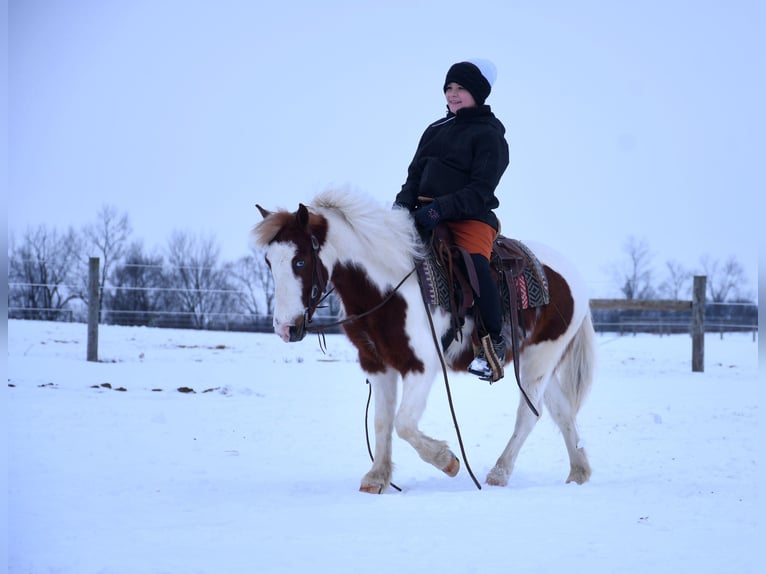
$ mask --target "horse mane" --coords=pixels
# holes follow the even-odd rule
[[[407,209],[386,207],[365,194],[344,189],[328,189],[316,195],[309,206],[310,210],[324,216],[330,222],[329,229],[340,241],[342,248],[336,247],[340,259],[369,262],[374,259],[377,264],[389,269],[397,275],[405,273],[412,268],[413,259],[422,258],[425,250]]]
[[[328,189],[316,195],[308,206],[310,225],[321,225],[324,217],[328,230],[328,238],[322,250],[331,249],[338,260],[361,264],[369,269],[376,268],[391,279],[402,276],[412,269],[413,261],[424,257],[425,249],[407,210],[399,207],[391,208],[383,205],[363,193],[353,192],[347,189]],[[265,218],[252,229],[252,235],[256,246],[262,248],[272,242],[282,229],[295,224],[295,213],[280,209],[274,212],[261,211]]]

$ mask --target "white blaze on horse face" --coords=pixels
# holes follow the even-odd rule
[[[305,308],[302,299],[302,282],[293,272],[293,259],[296,254],[295,244],[279,242],[270,244],[266,254],[269,261],[274,282],[275,292],[273,323],[275,331],[284,341],[289,342],[290,336],[290,327],[295,325],[297,319],[302,318]]]

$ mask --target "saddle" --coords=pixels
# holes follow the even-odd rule
[[[432,232],[428,255],[418,263],[417,270],[424,300],[434,306],[439,306],[450,314],[451,319],[450,328],[442,339],[442,347],[446,348],[453,340],[462,340],[462,329],[467,313],[473,313],[478,328],[470,334],[475,347],[479,344],[483,327],[478,308],[474,306],[474,293],[480,294],[478,280],[470,254],[464,249],[455,244],[449,227],[441,222]],[[494,242],[490,260],[490,266],[499,291],[504,321],[511,324],[511,348],[514,360],[514,368],[518,370],[519,336],[524,330],[523,312],[527,309],[547,305],[550,301],[548,282],[542,265],[529,248],[521,242],[498,234]]]

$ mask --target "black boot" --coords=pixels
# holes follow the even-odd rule
[[[498,339],[503,327],[503,323],[500,296],[497,285],[493,277],[487,258],[479,254],[471,254],[479,285],[480,291],[477,295],[475,303],[476,307],[478,307],[485,333],[496,334]]]

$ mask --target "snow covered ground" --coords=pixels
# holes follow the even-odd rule
[[[370,465],[364,438],[364,410],[368,389],[349,343],[341,336],[329,336],[325,355],[313,339],[286,345],[274,335],[186,331],[101,326],[99,363],[86,363],[86,327],[80,324],[8,321],[8,388],[2,390],[8,417],[9,463],[9,572],[21,574],[56,573],[107,573],[438,572],[741,573],[764,571],[763,514],[758,504],[763,434],[757,346],[750,334],[706,338],[706,373],[691,373],[691,342],[689,336],[598,336],[599,369],[592,393],[579,419],[594,475],[587,485],[564,484],[569,468],[562,439],[546,413],[522,451],[508,487],[476,489],[464,467],[454,480],[422,462],[404,441],[394,439],[395,481],[404,491],[375,496],[357,493],[359,481]],[[466,375],[452,375],[451,387],[470,465],[482,482],[511,434],[518,394],[512,377],[490,386]],[[447,441],[459,452],[442,382],[437,379],[422,429]]]

